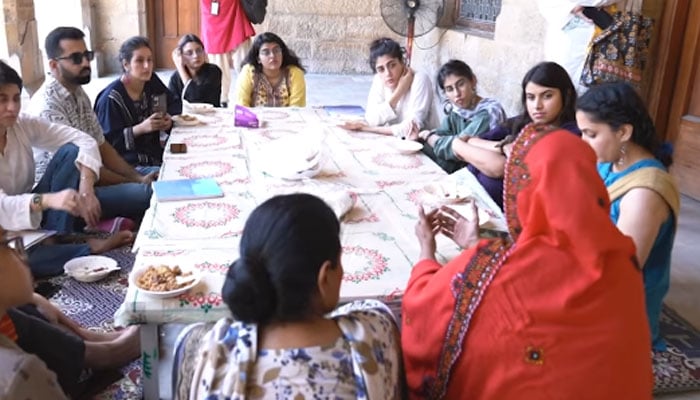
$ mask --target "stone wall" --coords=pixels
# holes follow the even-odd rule
[[[0,23],[0,58],[8,62],[20,75],[27,90],[31,93],[37,89],[43,83],[44,75],[41,52],[39,50],[36,19],[35,20],[33,0],[3,0],[3,8],[4,16]]]
[[[386,27],[379,13],[379,0],[271,0],[268,4],[268,14],[262,25],[255,27],[258,32],[269,31],[278,33],[297,54],[310,72],[329,73],[365,74],[371,72],[367,62],[368,57],[367,48],[370,41],[378,36],[392,36],[392,32]]]
[[[425,71],[433,78],[441,64],[452,58],[464,60],[472,67],[478,79],[478,91],[483,96],[495,97],[501,101],[509,115],[519,112],[520,81],[525,72],[543,58],[544,21],[533,3],[520,0],[503,0],[501,13],[497,20],[494,39],[488,39],[471,35],[455,30],[437,28],[426,35],[415,39],[412,64],[414,68]],[[389,36],[404,44],[405,39],[394,34],[384,23],[380,14],[379,0],[269,0],[267,20],[255,29],[259,32],[268,30],[279,34],[302,59],[309,72],[324,73],[371,73],[368,63],[368,43],[376,37]]]
[[[118,51],[122,42],[132,36],[139,35],[147,35],[146,0],[91,0],[92,9],[94,48],[97,52],[97,65],[101,74],[122,72],[121,66],[118,60]]]

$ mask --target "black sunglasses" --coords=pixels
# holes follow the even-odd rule
[[[63,57],[57,57],[56,60],[70,60],[73,64],[77,65],[81,64],[85,57],[90,63],[94,58],[94,51],[88,50],[84,52],[75,52]]]

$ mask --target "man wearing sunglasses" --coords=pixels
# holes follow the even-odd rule
[[[94,52],[87,49],[83,32],[73,27],[59,27],[50,32],[45,41],[45,49],[51,74],[33,97],[30,106],[30,113],[56,123],[67,125],[87,133],[97,141],[103,164],[95,193],[103,210],[109,215],[125,217],[139,222],[149,204],[152,192],[150,184],[157,176],[158,168],[146,167],[141,170],[137,170],[126,162],[110,143],[105,140],[104,134],[82,85],[89,83],[91,79],[91,70],[90,63],[94,58]],[[46,167],[54,155],[47,152],[34,152],[37,167],[36,180],[41,179]]]

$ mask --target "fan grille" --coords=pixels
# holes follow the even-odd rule
[[[417,37],[426,34],[435,27],[443,11],[443,0],[381,0],[380,5],[381,14],[383,19],[389,28],[394,32],[402,36],[408,36],[408,25],[409,18],[413,17],[415,21],[413,36]]]

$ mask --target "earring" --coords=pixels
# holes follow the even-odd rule
[[[622,144],[619,151],[620,155],[617,161],[616,162],[618,166],[620,166],[624,165],[625,161],[626,149],[626,142]]]

